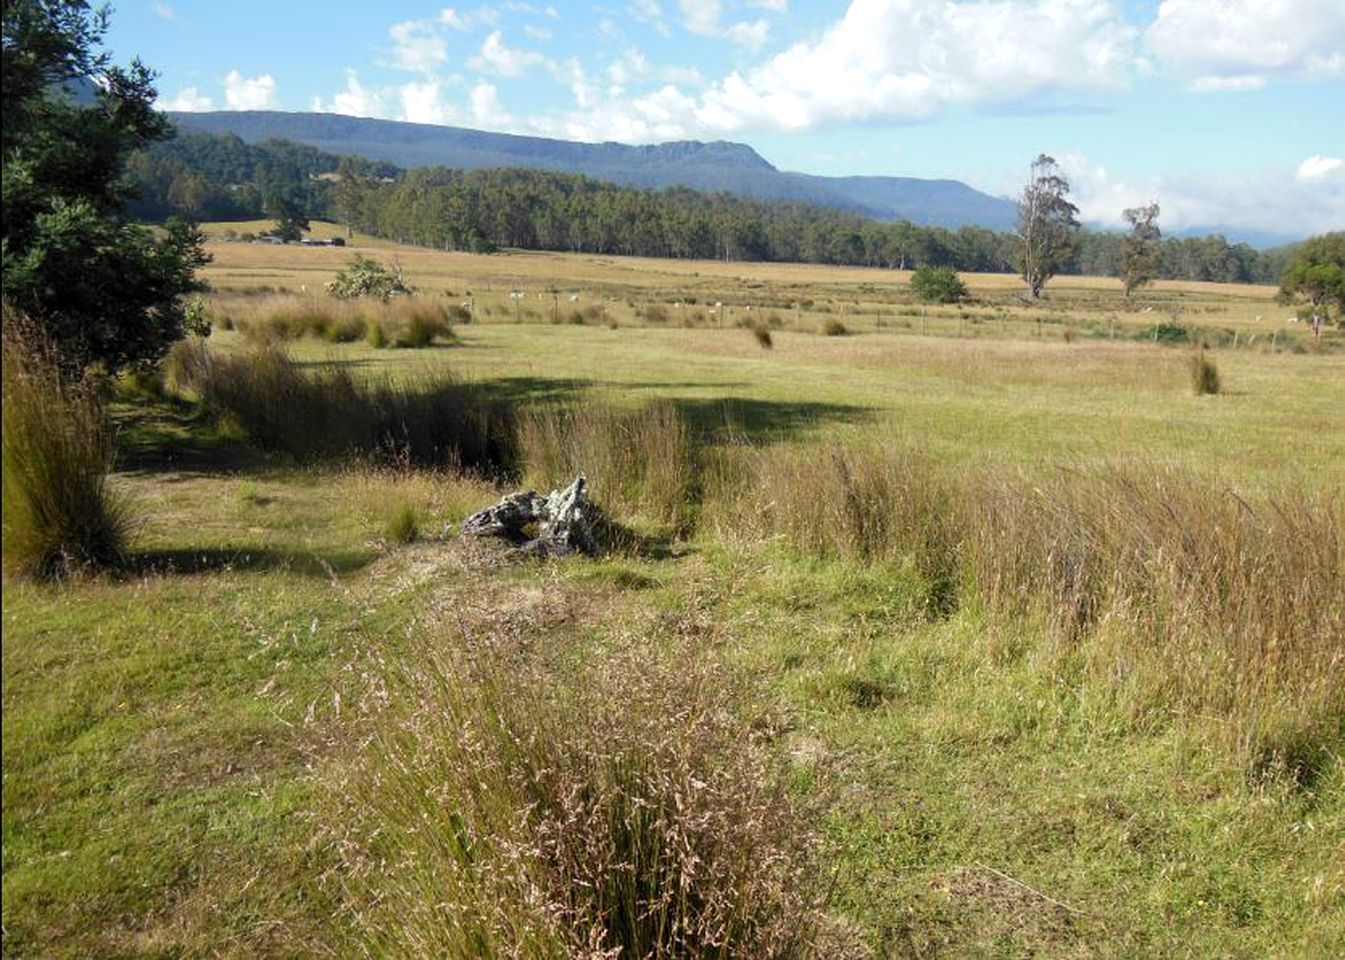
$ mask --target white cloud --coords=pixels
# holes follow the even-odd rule
[[[457,119],[457,111],[443,99],[441,83],[435,79],[422,82],[410,82],[401,86],[398,91],[402,107],[401,120],[414,123],[437,124],[449,124]]]
[[[523,28],[524,33],[529,37],[540,42],[549,42],[552,38],[552,34],[549,30],[531,25],[525,25]]]
[[[1345,161],[1338,157],[1330,157],[1315,155],[1306,159],[1299,165],[1296,175],[1299,181],[1313,181],[1320,180],[1330,175],[1340,173],[1345,166]]]
[[[526,51],[508,47],[504,42],[501,31],[497,30],[487,36],[480,49],[480,53],[469,62],[473,69],[503,77],[519,77],[532,67],[546,63],[545,56],[532,51]]]
[[[200,94],[196,86],[183,87],[176,96],[169,100],[159,99],[156,104],[158,109],[167,111],[190,112],[200,112],[214,110],[214,104],[211,97]]]
[[[788,5],[788,0],[749,0],[749,5],[778,13],[783,13],[787,11]]]
[[[500,100],[497,88],[490,83],[482,82],[473,87],[470,93],[471,116],[475,125],[480,128],[497,130],[510,128],[515,121],[505,110]]]
[[[345,75],[346,85],[345,89],[335,94],[330,102],[324,103],[320,98],[314,97],[311,109],[316,112],[323,112],[362,117],[386,118],[388,113],[384,98],[381,94],[362,85],[355,70],[347,68]]]
[[[433,31],[433,22],[423,20],[411,20],[395,23],[388,31],[394,43],[392,66],[406,71],[431,75],[447,60],[447,50],[445,40]]]
[[[1329,76],[1345,72],[1345,4],[1338,0],[1162,0],[1154,22],[1145,30],[1144,45],[1164,65],[1175,72],[1210,78],[1282,73],[1293,76]]]
[[[1105,168],[1077,154],[1060,156],[1060,163],[1070,179],[1073,198],[1086,222],[1120,228],[1121,210],[1157,199],[1161,207],[1160,225],[1168,233],[1191,229],[1232,229],[1285,235],[1312,234],[1337,229],[1345,222],[1345,177],[1331,158],[1313,157],[1299,167],[1297,179],[1288,170],[1266,170],[1259,173],[1235,175],[1189,175],[1130,182],[1113,179]],[[1305,166],[1310,174],[1322,171],[1317,177],[1303,178]]]
[[[439,23],[451,29],[461,32],[469,32],[479,27],[495,25],[499,20],[499,14],[495,9],[487,6],[483,6],[464,13],[452,7],[442,9],[437,18]],[[553,8],[546,8],[548,17],[553,12]]]
[[[769,31],[769,24],[763,19],[725,24],[723,20],[723,5],[721,0],[678,0],[684,26],[688,32],[698,35],[728,40],[753,52],[759,51],[765,44]]]
[[[245,77],[236,69],[230,72],[224,80],[226,102],[231,110],[256,110],[275,109],[279,106],[276,81],[268,73],[254,78]]]
[[[1123,88],[1135,64],[1133,52],[1134,31],[1107,0],[999,0],[971,5],[955,5],[936,0],[854,0],[844,17],[815,42],[797,44],[746,75],[733,73],[705,95],[694,116],[702,127],[731,132],[747,127],[802,129],[830,121],[924,118],[946,105],[1013,101],[1056,89],[1089,90]]]
[[[1212,75],[1198,77],[1190,83],[1189,88],[1195,93],[1207,93],[1253,91],[1263,89],[1266,85],[1267,79],[1264,75],[1256,74],[1247,74],[1243,75],[1223,76]]]
[[[179,19],[177,12],[170,4],[161,0],[156,0],[153,6],[154,11],[157,16],[167,21],[174,22]]]

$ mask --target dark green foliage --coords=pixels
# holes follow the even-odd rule
[[[1309,304],[1308,317],[1315,335],[1320,337],[1322,326],[1331,321],[1331,310],[1334,305],[1337,324],[1345,314],[1345,231],[1314,237],[1299,248],[1281,278],[1281,296],[1288,301],[1299,296]]]
[[[952,269],[928,266],[922,266],[915,271],[911,279],[911,288],[922,301],[936,303],[952,303],[959,302],[967,296],[966,286]]]
[[[3,339],[3,554],[6,569],[37,579],[52,579],[83,571],[118,566],[124,558],[131,519],[126,503],[109,486],[108,477],[113,461],[113,439],[95,382],[72,382],[63,377],[58,356],[44,341],[40,332],[7,315]]]
[[[185,331],[184,295],[200,288],[193,274],[206,260],[199,233],[185,223],[172,220],[159,238],[123,219],[122,206],[128,195],[121,169],[131,152],[172,134],[166,120],[152,108],[155,94],[150,71],[136,60],[127,68],[113,67],[107,54],[97,50],[107,26],[104,12],[91,12],[86,2],[50,3],[16,0],[4,6],[3,181],[3,296],[26,315],[61,352],[63,365],[74,371],[96,361],[115,371],[135,362],[155,360]]]
[[[1183,344],[1190,342],[1190,336],[1187,328],[1179,324],[1168,322],[1162,322],[1141,332],[1136,338],[1171,345]]]

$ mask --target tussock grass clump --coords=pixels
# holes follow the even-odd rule
[[[307,369],[291,359],[281,346],[271,344],[241,354],[215,354],[202,344],[171,356],[170,379],[197,396],[207,409],[236,421],[256,445],[309,461],[357,454],[409,465],[462,468],[493,474],[509,471],[514,461],[514,423],[507,406],[485,399],[478,390],[442,371],[396,381],[358,379],[346,366],[336,364]]]
[[[569,483],[577,473],[585,473],[598,500],[624,512],[681,530],[688,526],[695,495],[697,448],[690,430],[674,403],[661,399],[636,410],[623,409],[603,404],[588,404],[578,407],[544,407],[525,412],[519,419],[519,447],[527,484],[542,490]]]
[[[1345,505],[1339,492],[1312,495],[1293,490],[1247,499],[1181,472],[1159,468],[1103,466],[1032,477],[987,468],[957,477],[919,452],[874,442],[833,448],[828,455],[790,446],[750,452],[707,493],[706,516],[724,532],[761,540],[780,539],[802,553],[827,558],[909,562],[927,583],[929,611],[942,614],[969,602],[998,624],[1041,623],[1058,656],[1106,686],[1124,714],[1137,718],[1189,713],[1220,717],[1237,748],[1250,756],[1264,754],[1268,742],[1296,743],[1317,735],[1339,738],[1345,711],[1345,577]]]
[[[348,809],[371,820],[357,844],[346,845],[348,894],[355,922],[375,955],[490,957],[524,956],[725,957],[806,956],[815,921],[817,890],[811,870],[811,839],[784,788],[783,770],[760,729],[748,721],[748,700],[704,649],[662,656],[648,644],[617,640],[618,649],[542,664],[489,647],[473,657],[432,652],[420,669],[389,682],[393,707],[381,720],[365,769],[354,775]]]
[[[92,383],[65,380],[55,351],[20,319],[5,315],[3,338],[3,554],[7,571],[36,579],[54,579],[85,571],[119,566],[124,560],[132,519],[128,504],[108,483],[114,459],[113,436],[96,386]]]
[[[822,335],[830,337],[847,335],[849,331],[845,324],[838,319],[831,317],[822,322],[821,329]]]
[[[1190,372],[1193,391],[1197,396],[1215,395],[1221,392],[1221,382],[1216,363],[1206,355],[1205,351],[1201,350],[1192,356],[1190,362]]]
[[[766,322],[758,320],[751,325],[751,331],[758,344],[764,349],[769,349],[773,347],[773,340],[770,326]]]
[[[394,543],[412,543],[420,538],[420,525],[419,518],[415,509],[410,503],[403,502],[396,506],[388,519],[385,529],[385,534],[388,540]]]
[[[349,343],[364,339],[377,348],[391,344],[403,348],[423,348],[440,341],[449,341],[453,338],[449,308],[442,304],[415,297],[402,297],[385,303],[374,300],[276,296],[252,303],[234,311],[233,321],[249,341],[261,345],[307,338],[319,339],[334,343]]]

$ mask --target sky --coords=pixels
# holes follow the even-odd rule
[[[959,179],[994,195],[1016,196],[1033,158],[1044,151],[1059,159],[1087,222],[1116,227],[1123,209],[1157,199],[1168,232],[1206,227],[1294,236],[1345,228],[1345,0],[854,0],[850,4],[776,0],[637,0],[625,4],[504,1],[454,7],[432,2],[335,3],[304,0],[118,0],[106,44],[121,61],[137,55],[159,73],[160,106],[176,110],[312,110],[578,140],[647,143],[689,139],[745,141],[780,169],[828,175],[885,175]]]

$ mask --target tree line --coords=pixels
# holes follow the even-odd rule
[[[819,206],[754,200],[725,193],[707,194],[680,187],[652,190],[616,185],[577,175],[525,169],[461,170],[429,167],[404,172],[389,164],[339,156],[278,139],[250,145],[236,137],[188,133],[136,152],[127,164],[127,176],[137,194],[130,211],[147,221],[174,214],[202,220],[331,218],[374,236],[440,249],[481,251],[501,247],[616,255],[910,268],[932,266],[972,272],[1020,272],[1023,241],[1017,234],[974,227],[955,229],[879,221]],[[1237,282],[1276,282],[1292,255],[1292,248],[1262,250],[1214,236],[1157,240],[1150,272],[1153,278]],[[1078,230],[1056,273],[1123,277],[1127,267],[1127,234]]]

